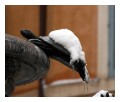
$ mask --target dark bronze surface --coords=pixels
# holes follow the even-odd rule
[[[41,78],[48,72],[49,68],[49,60],[46,54],[39,48],[35,45],[29,42],[30,41],[23,40],[14,36],[8,35],[6,33],[5,40],[5,76],[6,84],[5,82],[6,90],[5,88],[7,95],[8,93],[8,97],[14,89],[14,86],[17,85],[22,85],[31,82],[35,80],[37,80]],[[8,86],[12,86],[11,89],[9,89],[10,87]]]

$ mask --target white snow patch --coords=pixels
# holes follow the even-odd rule
[[[85,62],[86,62],[85,59],[85,54],[82,50],[82,48],[81,44],[79,40],[72,31],[71,31],[67,29],[59,29],[61,30],[56,30],[52,31],[49,33],[49,37],[55,41],[56,43],[61,44],[64,48],[70,52],[70,58],[71,56],[70,64],[72,65],[74,61],[81,59],[82,60]]]
[[[92,97],[101,97],[101,93],[103,96],[106,96],[106,93],[109,91],[101,90]],[[109,93],[109,96],[112,97],[112,95],[113,94]]]

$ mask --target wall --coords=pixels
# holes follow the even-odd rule
[[[13,5],[15,6],[11,5],[12,6],[8,5],[6,6],[5,7],[5,32],[13,35],[18,36],[23,38],[20,33],[20,30],[23,29],[29,29],[35,33],[37,35],[41,34],[40,33],[40,7],[38,6],[22,6],[22,5],[20,6],[16,5],[18,6]]]

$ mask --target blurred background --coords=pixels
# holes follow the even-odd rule
[[[87,94],[85,96],[91,96],[97,92],[102,89],[107,90],[113,93],[114,95],[115,91],[115,6],[113,5],[83,5],[69,6],[63,5],[65,6],[59,5],[41,5],[43,6],[37,5],[6,5],[5,8],[5,33],[20,37],[23,39],[25,39],[21,36],[20,31],[22,29],[28,29],[35,33],[38,36],[44,36],[48,35],[50,31],[63,28],[67,28],[74,32],[75,34],[79,39],[82,45],[84,51],[86,55],[87,66],[90,76],[90,81],[88,84],[88,90],[85,94]],[[30,96],[32,97],[37,96],[41,97],[46,96],[84,96],[84,83],[82,81],[78,73],[72,70],[59,62],[52,59],[50,59],[51,62],[50,69],[46,76],[42,79],[25,85],[19,86],[17,86],[12,96]],[[74,78],[73,76],[74,73]]]

